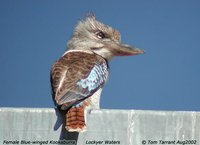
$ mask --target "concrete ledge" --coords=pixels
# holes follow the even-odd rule
[[[48,144],[61,144],[74,145],[76,141],[78,145],[83,145],[87,144],[91,145],[108,144],[132,145],[153,144],[187,144],[193,144],[200,145],[200,112],[188,112],[166,111],[153,111],[131,110],[93,110],[87,113],[87,131],[83,133],[67,133],[62,125],[64,115],[55,109],[49,108],[0,108],[0,144],[35,144],[39,145]]]

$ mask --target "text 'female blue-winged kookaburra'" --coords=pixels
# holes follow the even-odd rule
[[[52,88],[57,105],[63,110],[67,110],[66,117],[66,129],[71,132],[75,131],[77,132],[81,132],[86,130],[86,125],[85,114],[87,109],[99,109],[99,102],[102,89],[104,85],[108,79],[109,75],[109,66],[108,62],[112,57],[117,56],[127,56],[140,54],[144,53],[144,51],[128,45],[121,43],[121,37],[119,32],[115,29],[96,20],[95,15],[89,15],[83,20],[78,23],[76,27],[72,37],[68,43],[68,49],[63,55],[53,66],[51,73],[51,78]]]

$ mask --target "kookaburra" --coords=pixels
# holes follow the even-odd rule
[[[144,53],[144,51],[129,45],[121,43],[121,37],[119,31],[96,20],[95,15],[88,15],[87,17],[79,22],[75,28],[72,38],[68,41],[68,49],[58,61],[56,61],[52,68],[51,73],[51,78],[52,88],[54,95],[55,101],[62,110],[66,110],[66,124],[65,128],[71,132],[75,131],[77,132],[81,132],[86,130],[86,123],[85,114],[87,109],[99,109],[99,102],[101,93],[104,86],[109,76],[109,65],[108,61],[115,56],[128,56],[142,54]]]

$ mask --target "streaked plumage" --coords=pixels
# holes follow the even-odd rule
[[[134,55],[144,53],[144,51],[134,48],[132,48],[128,45],[121,44],[121,38],[120,33],[116,30],[96,20],[94,16],[90,15],[84,20],[79,22],[75,29],[73,36],[69,42],[68,45],[69,50],[65,52],[63,56],[54,64],[51,72],[52,88],[57,105],[61,107],[62,110],[67,110],[66,117],[66,129],[69,131],[75,131],[80,132],[86,130],[85,113],[86,109],[90,109],[94,108],[99,109],[99,101],[102,89],[104,85],[108,79],[109,73],[109,69],[108,62],[113,56],[130,55]]]

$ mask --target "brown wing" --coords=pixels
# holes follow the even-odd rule
[[[94,92],[104,85],[108,77],[109,71],[108,65],[106,60],[99,56],[95,54],[91,54],[83,52],[68,52],[60,59],[55,63],[52,69],[51,75],[52,79],[52,85],[55,96],[55,99],[58,105],[68,104],[68,106],[69,106],[92,95]]]

